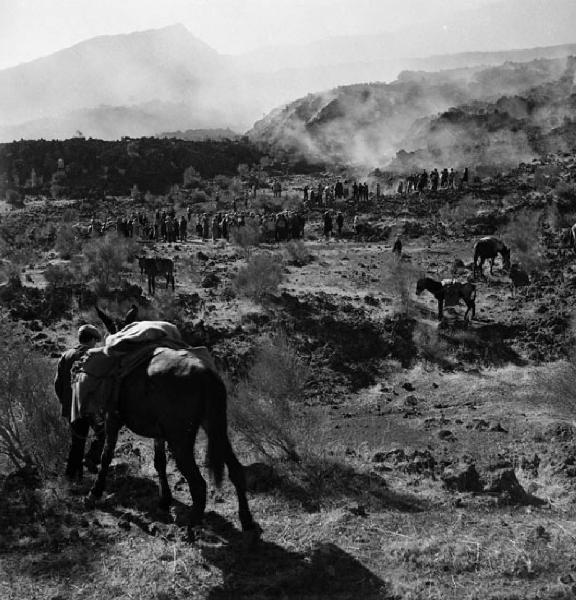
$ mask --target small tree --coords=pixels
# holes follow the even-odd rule
[[[95,278],[98,282],[106,287],[120,282],[120,273],[130,254],[129,244],[122,238],[115,234],[112,234],[100,239],[92,240],[84,249],[84,258],[87,274]]]

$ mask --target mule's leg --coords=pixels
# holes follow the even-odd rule
[[[205,512],[207,487],[205,482],[196,463],[194,453],[194,445],[196,434],[195,431],[191,438],[174,443],[169,442],[171,450],[174,456],[178,468],[188,483],[192,500],[192,508],[190,514],[189,528],[193,528],[201,524]]]
[[[443,317],[443,298],[439,298],[438,301],[438,321],[441,321]]]
[[[104,448],[100,462],[100,468],[95,483],[90,491],[89,496],[96,499],[101,497],[105,488],[108,469],[113,458],[119,432],[121,428],[122,424],[116,413],[111,413],[106,417],[105,430],[106,434]]]
[[[493,268],[495,261],[495,257],[494,257],[490,259],[490,273],[492,276],[493,272]]]
[[[226,439],[224,451],[224,457],[225,463],[228,469],[228,474],[230,479],[235,487],[238,499],[238,507],[239,517],[243,531],[260,531],[259,525],[254,521],[249,508],[246,493],[246,482],[243,467],[237,458],[231,446],[230,441]]]
[[[159,477],[160,489],[160,508],[167,511],[172,501],[172,494],[168,483],[166,471],[167,462],[165,448],[165,441],[162,439],[154,439],[154,465]]]

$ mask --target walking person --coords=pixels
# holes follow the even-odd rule
[[[96,473],[104,445],[105,437],[104,423],[92,417],[79,418],[72,422],[72,382],[71,371],[74,363],[82,357],[89,349],[94,347],[101,339],[98,329],[91,325],[82,325],[78,331],[78,345],[64,352],[59,361],[54,386],[55,391],[62,408],[62,416],[67,419],[70,425],[71,442],[64,476],[70,481],[77,482],[82,482],[84,464],[91,473]],[[84,458],[84,454],[86,442],[90,428],[94,430],[95,438]]]

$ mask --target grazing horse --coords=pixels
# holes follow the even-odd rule
[[[138,435],[154,439],[154,464],[160,481],[160,507],[167,510],[172,500],[166,472],[167,461],[165,447],[167,442],[178,468],[187,481],[193,502],[189,523],[189,532],[201,523],[205,511],[207,485],[195,461],[195,442],[199,427],[203,428],[207,435],[207,464],[217,486],[222,482],[224,466],[228,468],[228,475],[235,488],[238,499],[239,517],[243,531],[254,541],[261,530],[251,515],[246,496],[246,485],[244,471],[233,450],[227,432],[227,397],[226,388],[220,376],[207,362],[191,351],[164,348],[124,377],[120,383],[117,406],[108,408],[105,415],[106,437],[98,475],[87,499],[92,502],[101,497],[105,489],[107,475],[121,428],[125,426]]]
[[[480,239],[474,246],[474,275],[476,276],[478,269],[482,275],[483,271],[483,264],[486,259],[490,259],[490,274],[492,274],[495,259],[498,253],[500,253],[502,257],[504,268],[509,271],[510,267],[510,249],[500,240],[492,236],[488,236]]]
[[[138,261],[141,277],[145,274],[147,275],[148,283],[148,290],[151,296],[155,294],[156,284],[156,277],[160,275],[166,277],[166,288],[167,290],[171,282],[173,292],[175,288],[174,271],[174,264],[173,259],[153,257],[139,257]]]
[[[419,295],[426,290],[433,294],[438,303],[438,320],[442,320],[443,316],[443,309],[444,305],[453,305],[458,304],[460,300],[464,301],[467,307],[464,319],[467,320],[469,312],[474,319],[475,313],[476,285],[470,283],[462,283],[449,280],[440,282],[427,277],[418,280],[416,288],[416,294]]]

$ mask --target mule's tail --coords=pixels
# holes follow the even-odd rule
[[[227,392],[224,384],[218,376],[214,375],[214,387],[213,392],[207,400],[206,415],[206,420],[208,440],[207,453],[207,465],[214,479],[215,484],[219,487],[222,483],[226,454],[229,443],[227,431]]]

